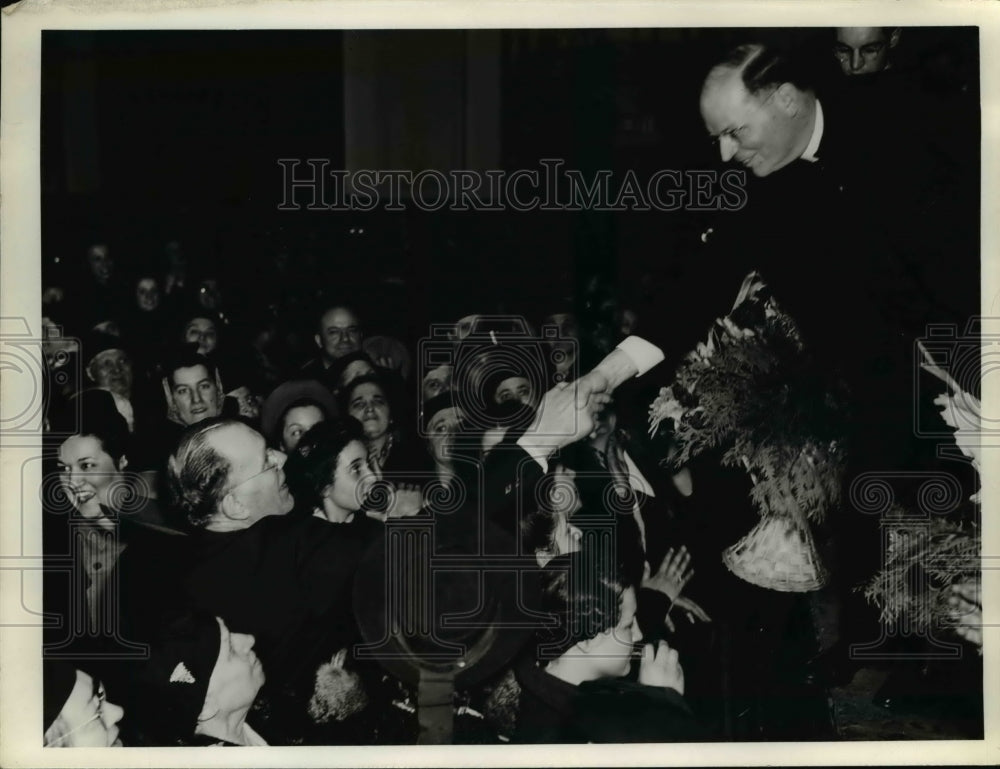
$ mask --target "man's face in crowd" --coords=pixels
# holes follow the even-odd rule
[[[786,106],[786,100],[778,88],[751,95],[742,83],[739,71],[721,67],[710,74],[702,91],[700,104],[701,114],[708,132],[718,139],[721,158],[726,162],[733,160],[745,166],[756,176],[763,177],[789,164],[800,156],[799,133]]]
[[[231,495],[249,524],[269,515],[284,515],[292,509],[294,501],[288,489],[283,468],[286,458],[284,453],[267,447],[264,438],[258,432],[243,424],[234,422],[211,431],[206,439],[215,451],[229,463],[230,469],[226,487],[227,496]]]
[[[204,366],[199,364],[191,367],[182,367],[173,372],[170,383],[171,396],[181,422],[185,425],[191,425],[208,418],[218,416],[221,412],[223,399],[216,380]]]
[[[322,316],[320,324],[320,333],[315,336],[316,344],[329,359],[336,359],[359,350],[362,338],[361,327],[358,319],[348,308],[338,307],[329,310]]]
[[[89,248],[87,256],[90,269],[92,274],[99,284],[104,285],[110,280],[114,266],[114,262],[109,252],[107,245],[103,244],[95,244]]]
[[[98,388],[107,390],[126,398],[130,398],[132,383],[132,367],[129,357],[124,351],[117,349],[109,349],[98,353],[91,361],[88,367],[89,375]]]
[[[880,72],[887,68],[890,62],[890,50],[897,45],[899,37],[898,29],[889,34],[884,27],[842,27],[837,29],[834,53],[844,75],[851,76],[869,74]]]
[[[77,670],[77,681],[59,716],[63,723],[64,737],[56,737],[50,744],[60,747],[121,747],[116,724],[120,721],[124,713],[123,709],[107,700],[103,684],[96,681],[87,673]]]
[[[422,391],[423,399],[427,400],[450,390],[451,389],[452,367],[448,365],[441,365],[429,371],[424,377],[422,383]]]
[[[158,284],[153,278],[143,278],[138,281],[136,288],[136,299],[138,307],[142,310],[148,312],[155,310],[159,306],[160,300],[160,296]]]

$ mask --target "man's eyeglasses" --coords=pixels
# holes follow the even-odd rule
[[[281,452],[274,449],[268,448],[266,454],[264,465],[261,470],[246,478],[230,487],[223,496],[227,494],[231,493],[241,486],[258,477],[266,473],[277,469],[282,466],[282,460],[284,456]]]
[[[355,325],[350,327],[344,328],[331,327],[326,330],[326,336],[338,339],[348,338],[353,339],[361,338],[361,329]]]

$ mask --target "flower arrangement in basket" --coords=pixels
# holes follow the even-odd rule
[[[845,461],[842,434],[845,416],[832,384],[811,361],[794,320],[776,303],[761,276],[755,271],[746,277],[730,314],[715,321],[708,338],[684,358],[670,387],[662,388],[650,408],[650,435],[671,438],[671,448],[661,464],[676,470],[707,450],[723,448],[722,465],[744,467],[752,479],[751,498],[762,519],[745,537],[722,553],[726,566],[739,577],[758,586],[786,592],[807,592],[824,586],[827,575],[818,555],[809,524],[821,522],[831,508],[839,503]]]

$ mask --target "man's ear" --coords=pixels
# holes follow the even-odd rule
[[[225,517],[231,520],[243,520],[247,518],[242,504],[232,493],[226,493],[222,499],[219,508]]]
[[[314,336],[314,340],[317,347],[317,348],[322,349],[323,345],[322,344],[321,338],[319,334],[315,334]]]
[[[901,33],[901,29],[897,27],[893,29],[889,39],[889,45],[890,49],[894,48],[898,45]]]
[[[793,84],[785,82],[776,90],[774,98],[775,104],[786,114],[790,117],[794,117],[798,113],[800,106],[799,91]]]
[[[92,372],[92,365],[88,365],[86,369],[87,376],[91,381],[96,383],[96,379]]]
[[[118,471],[122,471],[126,469],[128,465],[128,460],[127,456],[123,454],[120,459],[118,465]]]

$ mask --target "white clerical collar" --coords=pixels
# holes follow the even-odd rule
[[[822,138],[824,126],[824,120],[821,102],[817,99],[814,126],[810,140],[801,157],[805,161],[814,162],[818,161],[817,154]]]

